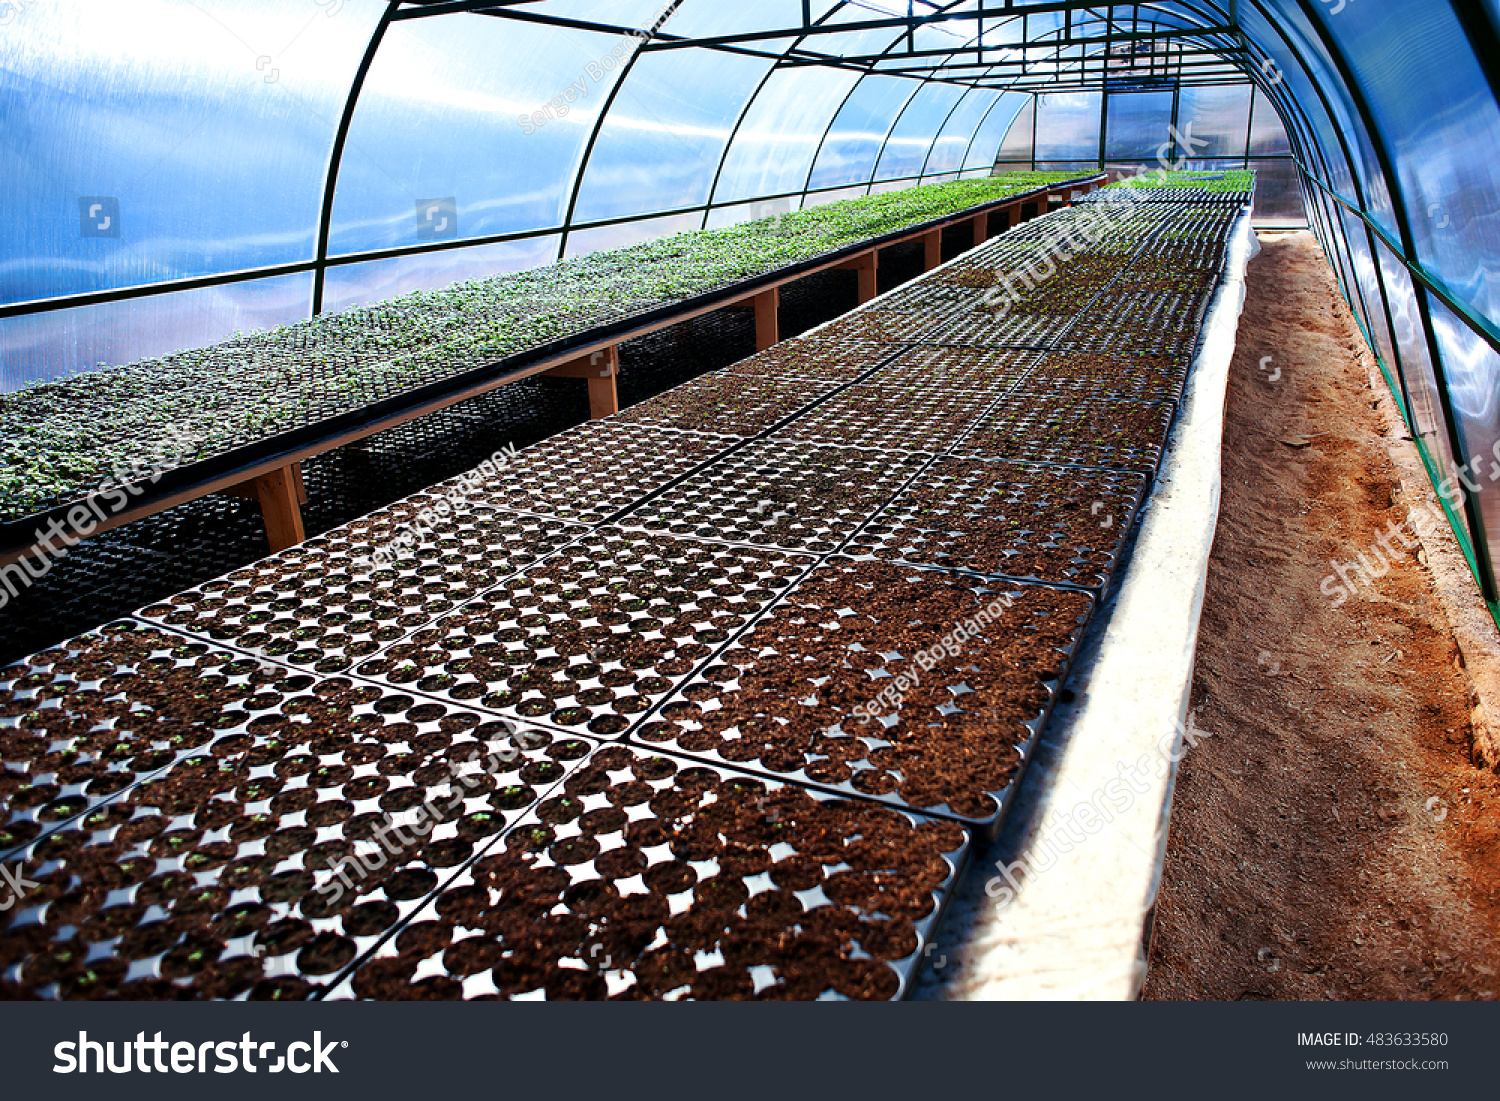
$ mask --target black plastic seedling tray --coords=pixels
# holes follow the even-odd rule
[[[446,519],[433,513],[413,534],[415,545],[401,548],[394,540],[458,487],[439,487],[148,608],[140,616],[222,644],[323,673],[339,673],[457,607],[528,564],[589,533],[589,528],[556,519],[503,511],[479,500],[462,498]]]
[[[1081,471],[1076,468],[940,458],[850,542],[845,553],[877,560],[948,568],[1017,580],[1102,590],[1118,567],[1124,544],[1147,491],[1148,478],[1135,472]]]
[[[948,390],[965,395],[997,397],[1015,387],[1042,358],[1038,353],[1025,350],[1001,350],[923,345],[907,350],[863,381],[870,385],[899,389],[915,385]]]
[[[890,358],[895,350],[886,344],[830,337],[814,334],[781,342],[771,348],[724,368],[724,374],[784,379],[801,379],[841,384],[854,381]]]
[[[1191,360],[1188,355],[1138,356],[1116,352],[1055,352],[1045,356],[1009,396],[1019,402],[1071,401],[1082,398],[1115,398],[1142,401],[1180,401],[1190,370]]]
[[[821,554],[835,551],[924,465],[923,457],[903,453],[813,446],[772,436],[724,458],[632,512],[620,522],[623,527],[701,540]]]
[[[467,868],[330,994],[328,999],[373,998],[562,1000],[577,999],[899,999],[906,994],[971,847],[965,830],[949,823],[626,746],[602,748],[497,844]]]
[[[769,377],[722,371],[701,377],[634,406],[616,417],[626,423],[738,437],[754,437],[837,390],[838,383],[806,378]]]
[[[1096,602],[1082,591],[995,581],[944,571],[835,557],[815,571],[630,735],[632,741],[731,767],[940,817],[954,817],[993,838],[1054,704]],[[982,611],[992,619],[971,638],[955,642],[954,631]],[[922,665],[942,645],[944,656]],[[903,698],[881,697],[902,688]]]
[[[555,786],[595,747],[588,740],[558,736],[345,679],[299,677],[263,690],[227,714],[214,741],[29,847],[20,866],[40,886],[15,912],[0,916],[0,985],[16,997],[305,999],[379,943],[385,932],[418,910],[445,880]]]
[[[1012,395],[999,403],[951,451],[955,457],[1004,460],[1138,471],[1152,476],[1157,470],[1175,412],[1174,403],[1078,398],[1042,394]]]
[[[994,395],[960,393],[941,387],[933,387],[923,397],[912,394],[892,395],[876,381],[852,387],[772,434],[769,439],[798,442],[803,447],[852,447],[931,454],[944,450],[951,441],[979,420]]]
[[[605,528],[511,578],[356,668],[357,673],[395,686],[526,721],[608,737],[619,735],[812,565],[813,559]]]

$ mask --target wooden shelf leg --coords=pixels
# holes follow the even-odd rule
[[[757,351],[764,351],[779,343],[779,288],[772,288],[754,297],[754,302]]]
[[[988,241],[989,213],[984,212],[977,215],[973,220],[973,246],[977,247]]]
[[[600,370],[595,376],[588,379],[588,387],[591,419],[601,419],[618,413],[620,408],[618,399],[617,380],[619,365],[619,352],[618,345],[612,345],[606,351],[602,361],[599,365]]]
[[[871,250],[866,256],[861,258],[858,270],[858,295],[859,303],[863,304],[872,300],[878,295],[878,254],[877,250]]]
[[[302,543],[306,538],[300,510],[299,487],[301,478],[291,465],[277,469],[254,480],[254,488],[261,507],[270,549],[274,553]]]
[[[930,271],[940,266],[942,262],[942,232],[939,228],[923,235],[924,251],[924,271]]]

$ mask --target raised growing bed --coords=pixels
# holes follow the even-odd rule
[[[396,936],[387,940],[330,998],[409,999],[895,999],[905,992],[968,853],[968,836],[953,824],[627,747],[602,748],[489,852],[465,869]]]
[[[635,406],[618,415],[621,422],[716,434],[744,437],[757,436],[835,391],[838,384],[797,377],[770,377],[731,372],[717,372],[682,385]]]
[[[803,443],[774,438],[756,443],[717,463],[634,511],[622,524],[630,528],[698,539],[823,554],[834,552],[925,464],[921,456],[835,447],[806,447]]]
[[[723,374],[783,379],[802,379],[843,384],[852,381],[888,360],[894,350],[885,344],[835,339],[816,332],[808,336],[788,340],[724,368]]]
[[[906,394],[896,401],[884,386],[874,382],[853,386],[778,431],[770,438],[798,442],[805,447],[855,447],[932,454],[945,450],[957,436],[978,421],[996,394],[990,393],[961,393],[935,386],[924,395]]]
[[[446,519],[435,516],[413,546],[398,549],[396,538],[441,497],[428,492],[141,611],[141,617],[243,650],[323,673],[342,672],[464,603],[508,575],[589,533],[590,528],[557,520],[502,511],[480,501],[468,501]],[[395,556],[391,562],[371,558],[378,553]]]
[[[977,579],[950,573],[835,557],[819,568],[670,700],[633,737],[670,751],[892,805],[960,819],[993,832],[1056,695],[1095,602],[1085,593]],[[994,618],[950,650],[945,645],[955,630],[983,611]],[[881,693],[902,677],[915,678],[901,699],[881,702]],[[928,670],[917,658],[938,655]]]
[[[39,886],[14,913],[0,915],[0,980],[8,996],[172,1000],[188,997],[302,1000],[374,947],[386,932],[412,915],[463,864],[518,818],[594,748],[589,741],[518,729],[471,712],[349,681],[293,677],[268,686],[223,716],[215,741],[27,848],[21,869]]]
[[[1056,400],[1060,395],[1066,399],[1101,397],[1178,401],[1185,385],[1191,361],[1186,355],[1147,355],[1113,349],[1103,352],[1055,352],[1045,355],[1019,385],[1011,396],[1017,400],[1031,402]]]
[[[1032,352],[1009,350],[994,351],[968,347],[918,346],[903,352],[864,381],[873,386],[890,387],[893,395],[906,392],[903,387],[920,386],[930,391],[945,389],[961,393],[997,396],[1010,390],[1029,374],[1041,357]]]
[[[809,568],[815,560],[606,528],[597,530],[587,545],[576,544],[484,593],[463,607],[357,667],[358,674],[392,685],[568,730],[584,728],[601,737],[618,736]]]
[[[1078,470],[1071,468],[939,458],[853,539],[846,553],[906,564],[947,567],[1023,580],[1100,589],[1111,577],[1147,487],[1147,478],[1135,473]]]

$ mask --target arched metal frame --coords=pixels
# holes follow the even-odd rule
[[[345,145],[364,83],[389,28],[396,21],[467,13],[610,33],[637,33],[633,29],[547,15],[543,4],[518,0],[443,0],[421,3],[390,0],[371,35],[331,144],[313,258],[302,262],[0,306],[2,318],[310,272],[314,284],[311,313],[322,311],[325,274],[330,267],[558,234],[561,256],[570,234],[582,229],[698,213],[705,223],[717,207],[784,198],[805,206],[817,165],[844,107],[873,76],[911,78],[913,90],[891,119],[863,186],[873,187],[892,136],[924,87],[936,81],[998,93],[973,124],[970,147],[1008,91],[1108,89],[1115,41],[1162,37],[1177,49],[1174,88],[1219,81],[1230,68],[1258,88],[1279,115],[1291,147],[1311,225],[1410,425],[1417,424],[1413,354],[1430,362],[1443,422],[1442,443],[1457,463],[1467,462],[1466,439],[1448,389],[1453,370],[1434,324],[1434,298],[1481,344],[1500,355],[1500,320],[1477,309],[1450,285],[1437,262],[1423,262],[1413,224],[1415,212],[1357,64],[1343,50],[1327,0],[1166,0],[1100,6],[1083,0],[1041,0],[1018,7],[1009,0],[925,0],[893,15],[891,2],[835,0],[815,20],[808,0],[799,25],[691,38],[672,33],[673,17],[684,0],[673,0],[658,28],[632,51],[608,96],[573,175],[567,216],[561,226],[343,255],[329,255],[331,220]],[[683,210],[662,210],[581,225],[572,221],[592,151],[638,58],[651,51],[686,47],[764,56],[772,65],[740,108],[722,148],[705,204]],[[823,130],[801,191],[717,202],[727,158],[773,74],[803,64],[844,68],[859,74]],[[1500,524],[1500,493],[1486,493],[1465,481],[1461,508],[1449,515],[1491,609],[1500,617],[1500,570],[1486,539],[1486,512]],[[1429,10],[1457,21],[1492,97],[1500,87],[1500,35],[1493,6],[1480,0],[1432,0]],[[1403,267],[1415,300],[1420,344],[1401,346],[1386,264]],[[819,51],[829,35],[889,31],[885,47],[863,55]],[[919,31],[940,25],[971,29],[958,46],[917,49]],[[966,98],[962,95],[933,131],[914,183],[925,177],[938,141]],[[1435,482],[1440,481],[1447,461],[1413,431]],[[988,30],[1021,21],[1018,42],[985,45]],[[1014,51],[1045,45],[1051,53],[1040,59]],[[1062,21],[1033,36],[1031,20]]]

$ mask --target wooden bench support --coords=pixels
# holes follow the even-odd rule
[[[985,243],[989,236],[989,212],[983,212],[974,217],[972,221],[973,239],[973,246],[977,247]]]
[[[584,378],[588,383],[591,419],[601,419],[619,412],[617,381],[619,366],[618,345],[612,345],[605,349],[543,372],[544,377],[571,378]]]
[[[838,266],[842,270],[855,270],[858,274],[858,300],[861,305],[878,296],[878,250],[873,250],[853,260]]]
[[[779,288],[773,288],[755,296],[754,302],[756,337],[756,351],[764,351],[779,343]]]
[[[924,271],[931,271],[940,266],[942,262],[942,231],[938,229],[923,234],[924,254]]]
[[[261,507],[270,549],[274,553],[302,543],[306,539],[300,507],[306,500],[298,463],[269,472],[255,479],[252,484]]]

